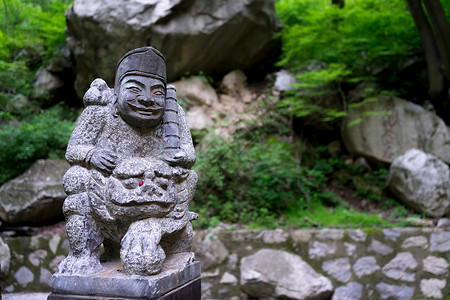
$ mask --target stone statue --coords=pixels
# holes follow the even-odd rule
[[[63,183],[67,196],[63,208],[71,251],[58,267],[57,274],[92,274],[102,269],[102,261],[121,260],[126,274],[151,275],[161,272],[167,257],[176,255],[178,264],[190,264],[195,257],[191,250],[193,232],[190,221],[198,216],[187,208],[194,195],[198,175],[191,168],[196,160],[191,136],[183,109],[177,104],[175,87],[167,85],[165,59],[159,51],[151,47],[142,47],[126,53],[118,63],[114,89],[109,88],[103,79],[95,79],[83,98],[85,107],[68,144],[66,159],[72,166],[63,177]]]

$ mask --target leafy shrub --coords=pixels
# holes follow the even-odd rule
[[[4,124],[0,125],[0,156],[0,164],[2,168],[0,172],[0,185],[6,181],[20,174],[36,160],[42,158],[63,158],[68,141],[75,126],[76,113],[71,112],[61,106],[57,106],[42,112],[32,117],[30,121],[20,123],[8,122],[12,124]]]

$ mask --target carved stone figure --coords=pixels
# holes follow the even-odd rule
[[[109,88],[103,79],[95,79],[83,98],[85,107],[68,144],[66,159],[72,166],[63,177],[63,183],[67,196],[63,208],[71,251],[59,266],[57,274],[92,274],[102,269],[101,261],[121,260],[126,274],[149,275],[160,273],[167,257],[176,255],[178,263],[187,265],[193,261],[195,255],[190,252],[193,232],[191,222],[198,215],[188,210],[197,182],[197,175],[191,168],[196,160],[191,136],[183,109],[177,104],[175,87],[167,85],[165,59],[159,51],[151,47],[144,47],[127,52],[118,63],[114,89]],[[100,259],[101,244],[105,250]]]

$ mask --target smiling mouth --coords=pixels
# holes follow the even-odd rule
[[[158,106],[147,107],[143,106],[139,106],[129,103],[128,103],[131,109],[140,113],[141,114],[147,115],[151,115],[156,114],[160,112],[162,108]]]

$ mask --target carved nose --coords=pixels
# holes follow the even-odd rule
[[[147,105],[145,106],[153,105],[155,102],[152,98],[151,96],[141,96],[137,98],[137,101],[142,105]]]
[[[152,184],[145,184],[141,187],[140,192],[140,193],[146,195],[151,196],[162,197],[163,195],[159,190],[156,185]]]

